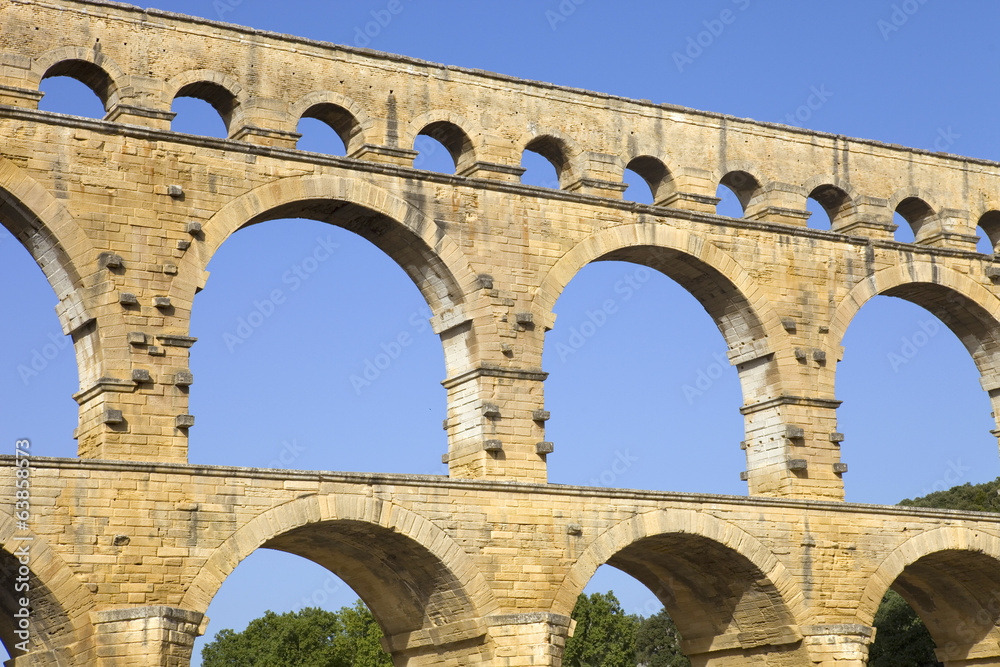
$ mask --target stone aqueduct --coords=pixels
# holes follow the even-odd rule
[[[330,568],[359,593],[377,616],[396,665],[559,665],[575,599],[600,564],[614,565],[645,583],[675,617],[694,665],[864,665],[878,601],[892,585],[925,620],[948,667],[1000,664],[1000,524],[985,514],[844,504],[834,381],[841,339],[861,304],[879,293],[908,299],[939,316],[966,345],[1000,415],[1000,265],[975,250],[977,225],[1000,242],[1000,165],[554,86],[103,2],[76,0],[2,0],[0,15],[0,218],[34,256],[59,298],[59,321],[74,341],[80,376],[79,459],[34,459],[30,533],[15,524],[15,460],[6,455],[0,478],[1,637],[18,665],[186,665],[213,594],[241,560],[260,546],[298,554]],[[190,313],[210,258],[230,234],[251,223],[301,216],[344,227],[368,239],[404,267],[430,306],[445,351],[449,477],[372,475],[193,466],[186,462],[189,385]],[[573,447],[546,443],[542,347],[560,291],[582,266],[598,260],[626,260],[664,272],[699,299],[725,338],[744,391],[748,498],[546,485],[546,459]],[[101,97],[108,115],[94,120],[37,111],[42,78],[75,76]],[[212,103],[228,125],[228,140],[170,132],[175,96],[194,96]],[[15,550],[31,537],[31,651],[16,650]],[[347,158],[296,151],[296,124],[305,115],[325,121],[345,140]],[[440,139],[457,162],[455,176],[413,169],[414,138],[421,133]],[[543,154],[558,168],[559,190],[521,185],[519,164],[525,148]],[[647,179],[656,203],[644,206],[621,200],[626,166]],[[731,186],[746,210],[742,220],[715,215],[718,184]],[[832,230],[806,229],[810,195],[830,212]],[[891,238],[895,210],[914,227],[915,244]]]

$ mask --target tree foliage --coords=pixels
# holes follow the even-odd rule
[[[691,667],[691,662],[680,651],[680,635],[675,624],[666,611],[664,608],[656,614],[641,620],[636,637],[636,652],[637,664],[646,667]]]
[[[934,653],[935,644],[925,626],[913,610],[900,595],[890,589],[884,597],[875,616],[876,638],[869,650],[869,667],[935,667],[939,665]]]
[[[380,645],[382,632],[368,608],[359,600],[351,607],[343,607],[336,613],[312,607],[280,615],[268,610],[264,616],[251,621],[244,631],[237,633],[230,629],[221,630],[202,650],[202,667],[392,667],[392,662]]]
[[[931,493],[925,496],[901,501],[899,505],[916,507],[963,510],[995,512],[1000,512],[1000,476],[996,480],[976,485],[968,483],[945,490]]]
[[[585,594],[579,596],[571,616],[577,623],[573,635],[567,641],[562,663],[567,667],[635,667],[636,633],[639,623],[638,617],[625,614],[613,592]]]

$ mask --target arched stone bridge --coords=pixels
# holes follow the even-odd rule
[[[35,257],[59,298],[59,320],[75,345],[80,377],[79,459],[35,459],[32,476],[32,534],[15,523],[15,460],[3,456],[0,519],[1,638],[20,665],[186,665],[212,595],[241,559],[262,546],[296,553],[330,568],[356,590],[375,612],[397,665],[558,665],[574,601],[598,566],[611,563],[646,584],[679,623],[687,653],[697,665],[863,665],[876,606],[890,585],[924,618],[948,667],[1000,664],[1000,525],[987,515],[844,504],[834,384],[842,337],[861,305],[880,293],[906,298],[936,314],[965,343],[1000,414],[999,264],[976,251],[977,227],[1000,243],[1000,165],[526,81],[103,2],[4,0],[0,13],[0,219]],[[292,472],[187,465],[188,393],[198,389],[188,369],[190,309],[214,253],[231,234],[252,223],[301,216],[344,227],[371,241],[406,270],[431,307],[446,357],[448,477]],[[573,448],[546,442],[542,347],[560,291],[583,266],[602,259],[632,261],[666,273],[696,296],[722,332],[743,387],[749,498],[634,492],[546,485],[546,459]],[[100,121],[37,111],[40,80],[57,74],[78,78],[100,96],[108,115]],[[171,133],[171,103],[180,95],[211,102],[228,126],[228,140]],[[345,140],[347,158],[296,151],[296,123],[305,116],[325,121]],[[30,537],[32,627],[28,654],[17,650],[17,550]],[[455,176],[413,169],[414,139],[423,133],[442,141],[456,161]],[[520,160],[526,148],[549,158],[559,174],[559,190],[521,185]],[[643,175],[655,197],[652,206],[622,201],[624,169]],[[746,212],[739,220],[714,213],[719,184],[733,189]],[[806,198],[816,198],[831,215],[831,230],[806,229]],[[914,228],[914,244],[892,240],[896,211]]]

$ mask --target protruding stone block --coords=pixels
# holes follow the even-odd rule
[[[193,384],[193,374],[189,371],[178,371],[174,376],[174,385],[181,387],[186,387]]]
[[[192,427],[195,423],[195,419],[193,415],[187,414],[182,414],[176,416],[175,422],[175,426],[178,428],[184,429]]]
[[[147,337],[145,333],[141,332],[134,331],[127,333],[127,343],[131,345],[143,345],[147,344]]]
[[[151,376],[149,371],[145,369],[132,369],[131,375],[133,382],[140,383],[147,383],[151,381]]]
[[[503,450],[502,443],[499,439],[486,439],[483,444],[483,450],[490,452],[498,452]]]
[[[119,293],[119,303],[123,306],[134,306],[138,304],[138,300],[135,294],[126,292],[121,292],[123,293]]]
[[[115,409],[105,409],[102,415],[101,420],[102,423],[108,425],[115,425],[123,423],[124,420],[122,411]]]
[[[537,454],[542,455],[548,454],[554,452],[554,444],[548,441],[545,441],[536,443],[535,449]]]

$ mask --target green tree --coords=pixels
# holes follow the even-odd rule
[[[918,616],[900,595],[890,589],[884,597],[875,616],[876,638],[869,650],[869,667],[936,667],[941,664],[936,659],[934,652],[935,645],[928,631]]]
[[[976,485],[968,483],[945,490],[931,493],[925,496],[901,501],[898,505],[917,507],[964,510],[995,512],[1000,512],[1000,476],[996,480]]]
[[[230,629],[221,630],[202,650],[202,667],[393,667],[390,658],[382,649],[380,643],[382,633],[373,616],[360,600],[351,607],[343,607],[336,613],[312,607],[279,615],[269,610],[263,616],[252,621],[244,631],[237,633]]]
[[[680,651],[680,636],[676,626],[664,608],[663,608],[660,612],[649,617],[641,619],[637,632],[636,641],[636,653],[637,663],[646,667],[691,667],[691,662]]]
[[[562,664],[567,667],[636,667],[636,633],[639,623],[638,617],[626,614],[612,591],[602,594],[580,595],[571,616],[576,622],[574,635],[567,640]]]

